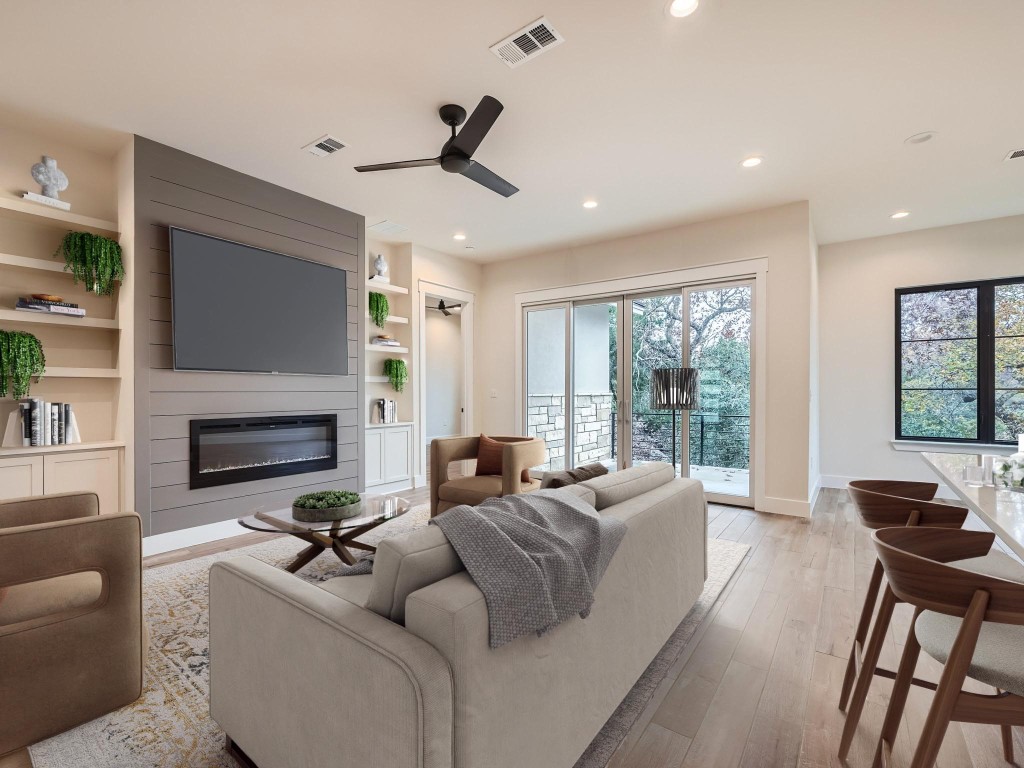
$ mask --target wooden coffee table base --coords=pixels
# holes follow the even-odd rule
[[[226,738],[226,750],[231,757],[235,760],[237,764],[243,768],[259,768],[228,735]]]
[[[333,550],[340,560],[348,565],[354,565],[358,560],[349,548],[375,553],[376,547],[353,540],[357,537],[380,525],[385,521],[373,522],[356,528],[344,529],[336,528],[326,533],[302,530],[272,516],[256,513],[255,518],[270,524],[291,535],[308,542],[310,546],[303,550],[292,563],[284,569],[291,573],[295,573],[328,549]]]

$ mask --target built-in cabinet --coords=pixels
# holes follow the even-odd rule
[[[368,425],[365,431],[365,461],[366,485],[368,489],[377,486],[393,484],[397,487],[410,487],[412,479],[413,427],[412,423],[385,425]]]
[[[116,512],[121,510],[120,485],[122,450],[119,446],[110,448],[49,451],[42,449],[26,449],[26,454],[5,450],[0,457],[0,500],[45,494],[76,492],[94,492],[98,495],[101,512]]]

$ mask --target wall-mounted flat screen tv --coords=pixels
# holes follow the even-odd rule
[[[173,348],[175,370],[326,375],[348,375],[346,270],[182,229],[170,227]]]

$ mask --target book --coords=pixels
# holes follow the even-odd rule
[[[41,441],[40,445],[47,446],[52,444],[51,440],[50,417],[51,413],[50,408],[50,402],[42,401],[41,406],[40,421]]]
[[[76,309],[80,307],[77,303],[75,303],[38,298],[35,296],[30,297],[21,297],[21,300],[31,303],[35,303],[50,306],[56,306]]]
[[[59,402],[55,407],[55,412],[54,416],[56,425],[57,444],[66,444],[66,430],[64,418],[64,412],[65,404]]]
[[[33,299],[19,298],[16,305],[15,309],[39,312],[65,315],[75,317],[86,317],[86,310],[75,307],[70,307],[59,305],[46,304]]]
[[[63,424],[65,443],[70,444],[73,442],[70,429],[71,423],[71,405],[66,402],[63,406],[62,420]]]
[[[50,411],[50,445],[58,445],[59,443],[58,425],[57,414],[60,404],[56,403],[50,403],[49,407]]]
[[[30,446],[37,446],[41,445],[41,401],[33,397],[30,402],[31,439]]]
[[[32,446],[31,399],[26,399],[19,402],[20,413],[22,424],[22,446]]]

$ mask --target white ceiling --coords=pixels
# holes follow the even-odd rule
[[[818,239],[825,243],[1024,212],[1024,159],[1003,163],[1007,151],[1024,147],[1022,0],[703,0],[697,14],[679,21],[666,16],[666,0],[452,0],[377,2],[325,0],[100,0],[43,4],[0,0],[0,106],[34,118],[76,121],[98,145],[97,130],[137,133],[366,215],[368,225],[387,217],[410,228],[400,239],[484,261],[809,198]],[[463,178],[430,168],[356,175],[353,165],[433,156],[448,135],[435,110],[448,101],[472,109],[484,93],[502,100],[506,109],[474,157],[523,190],[507,200]],[[487,47],[544,14],[567,42],[516,70],[509,70]],[[300,147],[328,131],[351,144],[325,160],[303,153]],[[904,138],[927,129],[939,132],[929,144],[904,145]],[[752,153],[766,156],[762,167],[746,171],[737,164]],[[912,216],[894,223],[888,213],[906,208]],[[601,202],[595,211],[580,207],[587,196]],[[455,230],[470,236],[465,244],[452,241]]]

